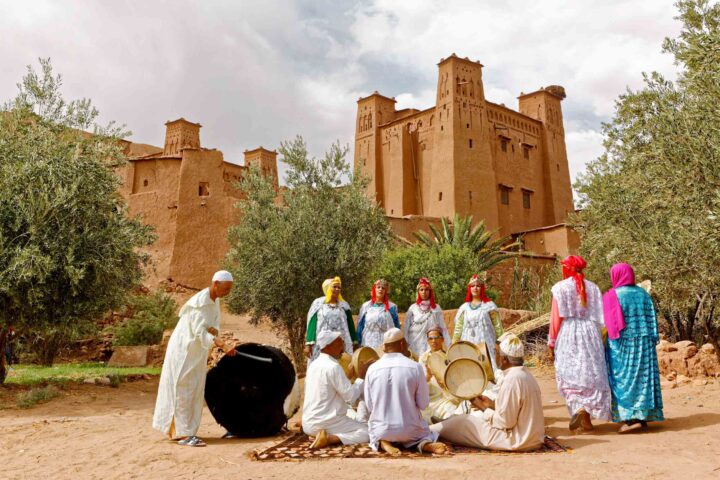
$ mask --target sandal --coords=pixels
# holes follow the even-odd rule
[[[196,436],[190,436],[182,440],[178,441],[178,445],[194,447],[202,447],[206,446],[206,443],[201,439]]]

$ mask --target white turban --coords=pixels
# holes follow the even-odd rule
[[[519,337],[514,334],[510,333],[506,333],[500,338],[503,338],[501,342],[499,347],[501,351],[506,355],[510,357],[520,358],[524,357],[524,347],[522,342]]]
[[[321,332],[317,336],[317,340],[316,342],[320,350],[324,349],[327,346],[343,335],[339,332],[335,331],[328,331],[326,330]]]
[[[391,328],[384,333],[383,343],[386,344],[393,343],[403,339],[404,338],[403,333],[400,329],[396,328]]]
[[[212,278],[213,283],[214,282],[232,282],[234,281],[231,273],[225,270],[220,270],[215,273]]]

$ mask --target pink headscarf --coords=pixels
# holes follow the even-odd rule
[[[611,282],[614,287],[603,295],[603,308],[604,320],[608,333],[609,339],[615,340],[619,338],[621,332],[626,326],[620,303],[615,289],[624,286],[635,284],[635,278],[633,269],[628,263],[617,263],[610,270]]]

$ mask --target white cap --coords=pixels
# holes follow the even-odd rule
[[[225,270],[221,270],[219,271],[218,271],[213,275],[212,280],[214,282],[218,281],[219,282],[232,282],[234,281],[231,273]]]
[[[319,349],[321,350],[342,336],[341,332],[333,331],[328,331],[326,330],[321,332],[317,336],[317,344]]]
[[[524,357],[524,347],[522,342],[519,337],[511,333],[509,333],[504,335],[499,347],[502,352],[506,355],[511,357],[520,358]]]
[[[386,344],[393,343],[398,341],[404,339],[403,333],[400,329],[396,328],[392,328],[388,330],[384,333],[383,343]]]

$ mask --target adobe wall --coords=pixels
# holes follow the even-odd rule
[[[175,242],[178,201],[177,191],[179,182],[180,158],[154,158],[145,160],[135,160],[128,163],[124,169],[122,177],[124,182],[119,191],[128,202],[130,216],[139,215],[143,222],[153,226],[157,237],[156,241],[145,249],[151,256],[152,267],[157,275],[164,278],[168,276],[170,271],[170,262]]]
[[[499,292],[498,305],[503,306],[507,305],[510,299],[513,289],[513,283],[516,261],[519,271],[529,269],[542,277],[555,265],[556,257],[552,255],[544,255],[522,254],[493,267],[488,273],[489,280],[488,284]]]
[[[430,234],[429,224],[433,224],[439,227],[441,223],[440,219],[433,217],[418,216],[410,215],[412,216],[398,217],[386,217],[390,225],[392,232],[396,235],[410,241],[415,241],[413,233],[417,231],[424,231]]]
[[[554,254],[563,257],[577,253],[580,246],[580,238],[578,233],[571,228],[565,225],[558,225],[553,227],[522,233],[524,249],[528,251],[543,255]]]
[[[203,288],[209,284],[213,273],[219,269],[229,246],[227,239],[227,228],[235,221],[236,215],[234,207],[237,199],[225,194],[225,180],[223,175],[227,168],[221,152],[214,150],[186,150],[183,153],[182,165],[179,174],[177,221],[177,230],[170,265],[169,278],[179,284],[196,288]],[[200,183],[204,184],[202,192]]]

